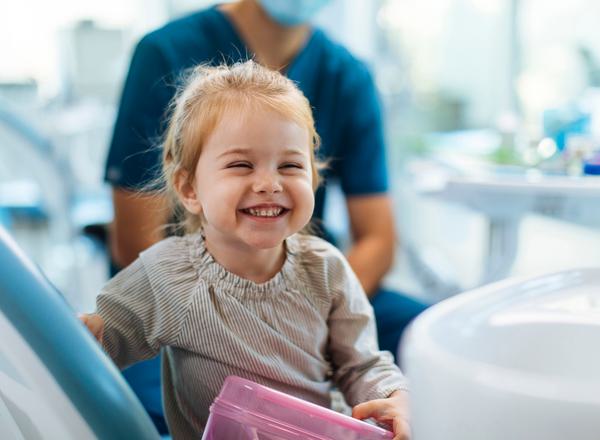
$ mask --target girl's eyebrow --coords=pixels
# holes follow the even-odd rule
[[[304,156],[305,154],[306,153],[302,150],[297,148],[289,148],[285,150],[284,154],[287,155],[297,155]]]
[[[240,147],[236,147],[234,148],[228,149],[217,156],[217,158],[220,158],[226,156],[237,154],[241,154],[242,155],[247,154],[252,150],[249,148]]]
[[[219,159],[226,156],[238,154],[242,155],[249,154],[252,150],[252,148],[244,147],[236,147],[227,150],[221,153],[216,158]],[[293,148],[288,148],[284,151],[284,155],[296,155],[303,156],[306,154],[301,149],[292,147]]]

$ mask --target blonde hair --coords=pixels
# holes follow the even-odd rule
[[[320,166],[315,157],[315,151],[321,142],[316,130],[310,105],[307,99],[292,81],[276,71],[272,71],[251,60],[231,65],[222,65],[215,67],[200,65],[192,69],[183,85],[173,98],[169,107],[169,119],[163,144],[163,158],[162,179],[172,210],[184,218],[181,224],[186,232],[192,232],[202,227],[202,218],[185,210],[179,200],[176,189],[176,179],[183,173],[192,185],[197,164],[204,144],[227,110],[239,112],[256,107],[265,107],[278,113],[308,130],[313,189],[318,187]]]

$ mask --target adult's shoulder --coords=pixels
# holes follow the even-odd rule
[[[139,42],[138,47],[156,49],[171,62],[178,64],[189,64],[195,62],[207,62],[207,57],[211,57],[220,44],[223,34],[222,30],[223,26],[221,13],[214,8],[208,8],[171,21],[163,26],[146,34]]]
[[[326,32],[320,29],[315,29],[312,43],[315,49],[319,54],[320,65],[324,72],[336,77],[342,81],[342,85],[355,86],[365,82],[372,82],[372,77],[370,71],[365,61],[361,59],[351,52],[348,48],[332,39]]]

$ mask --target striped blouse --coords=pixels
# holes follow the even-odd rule
[[[121,272],[106,285],[97,299],[97,311],[105,321],[104,348],[120,368],[156,356],[163,348],[162,379],[165,413],[173,439],[200,438],[209,415],[209,408],[227,375],[240,376],[323,406],[329,406],[331,384],[337,385],[350,405],[388,396],[395,390],[406,389],[406,382],[389,352],[378,351],[373,311],[359,282],[342,254],[330,244],[316,237],[297,234],[286,239],[286,260],[280,272],[267,282],[258,284],[229,272],[212,258],[205,247],[202,235],[198,233],[180,237],[170,237],[142,252],[137,260]]]

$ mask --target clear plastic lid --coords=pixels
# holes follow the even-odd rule
[[[363,439],[367,440],[376,439],[392,439],[394,434],[384,429],[334,411],[291,396],[242,378],[230,375],[225,381],[220,393],[211,407],[211,412],[233,418],[241,422],[258,426],[262,424],[276,424],[288,430],[302,434],[307,438],[332,439]]]

